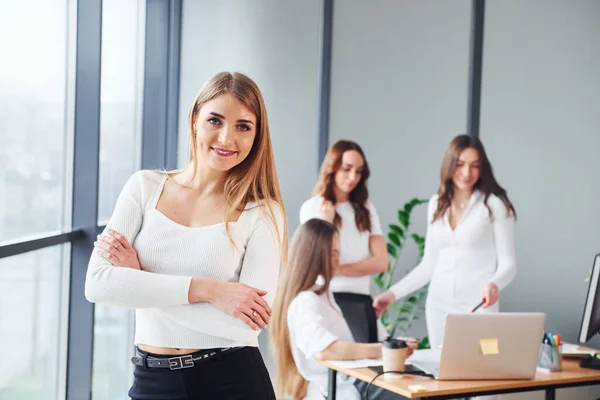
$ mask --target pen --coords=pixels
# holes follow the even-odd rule
[[[473,313],[482,306],[484,305],[485,301],[484,299],[483,301],[476,306],[472,311],[472,313]]]
[[[553,337],[551,333],[544,333],[543,338],[543,344],[553,346]]]

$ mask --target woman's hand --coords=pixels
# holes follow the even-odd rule
[[[138,259],[136,250],[133,248],[125,237],[117,232],[107,229],[107,234],[99,235],[98,240],[94,243],[95,249],[99,254],[99,255],[108,260],[116,267],[125,267],[140,270],[142,269]]]
[[[241,283],[221,282],[198,279],[193,279],[190,289],[190,296],[191,302],[198,301],[202,298],[212,304],[220,310],[240,320],[245,323],[254,330],[264,329],[269,321],[272,311],[270,307],[263,297],[267,292]],[[198,293],[198,297],[194,297],[194,292]]]
[[[487,308],[496,304],[499,299],[499,290],[497,286],[493,283],[489,283],[485,286],[484,291],[483,299],[484,303],[484,308]]]
[[[382,312],[388,308],[390,304],[392,304],[395,300],[393,293],[389,291],[386,291],[375,297],[373,301],[373,307],[375,311],[378,318]]]
[[[418,348],[418,340],[414,338],[410,337],[399,337],[396,339],[403,340],[407,343],[408,347],[408,356],[412,355],[414,351],[414,350]]]
[[[321,197],[319,201],[319,218],[333,224],[335,217],[336,211],[335,207],[331,201],[325,199],[325,198]]]

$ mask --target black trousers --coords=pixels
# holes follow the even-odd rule
[[[132,400],[218,400],[222,399],[235,400],[276,400],[274,390],[268,373],[258,348],[252,347],[244,347],[242,349],[214,357],[196,364],[194,367],[177,370],[136,366],[134,373],[134,382],[128,394]],[[164,356],[142,352],[156,358],[169,358]]]

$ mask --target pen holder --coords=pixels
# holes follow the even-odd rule
[[[555,346],[548,344],[541,344],[540,349],[538,361],[538,367],[542,369],[546,370],[550,372],[555,372],[562,371],[562,361],[561,346]]]

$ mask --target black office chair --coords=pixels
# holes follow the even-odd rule
[[[371,296],[363,294],[339,292],[333,295],[342,312],[349,326],[355,341],[359,343],[378,343],[377,317],[372,305],[373,300]]]

